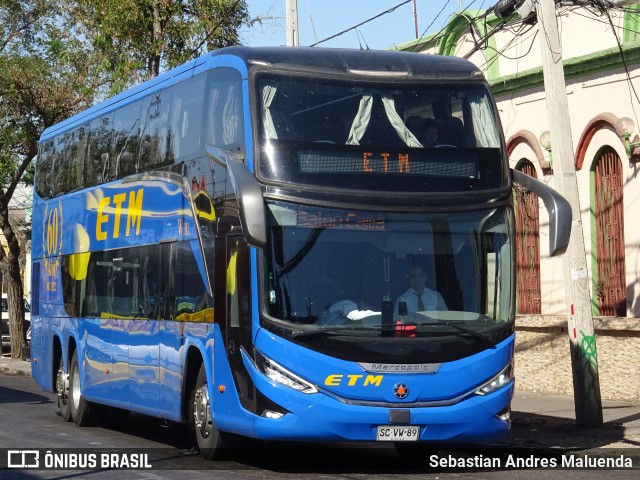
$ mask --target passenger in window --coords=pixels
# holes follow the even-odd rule
[[[405,120],[405,124],[414,136],[418,139],[420,138],[422,133],[425,120],[419,116],[415,115],[409,117]]]
[[[429,118],[424,121],[424,125],[423,125],[421,142],[425,148],[433,148],[439,145],[438,140],[439,136],[439,132],[438,125],[435,119]]]
[[[447,307],[442,296],[439,292],[430,289],[426,286],[427,280],[427,276],[422,266],[417,265],[412,267],[406,277],[411,287],[399,297],[396,301],[394,312],[399,314],[401,310],[406,310],[406,313],[413,313],[423,311],[440,311],[447,310]],[[405,305],[400,309],[402,303]]]

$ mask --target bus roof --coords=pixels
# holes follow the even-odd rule
[[[409,76],[415,76],[437,78],[468,78],[480,74],[480,70],[469,61],[457,57],[453,57],[386,50],[368,50],[303,47],[239,47],[229,47],[212,52],[212,56],[227,54],[237,56],[249,64],[261,63],[272,66],[278,66],[300,70],[309,69],[316,70],[320,68],[337,72],[348,73],[360,72],[364,74],[369,73],[381,76],[385,73],[404,73]]]
[[[323,70],[328,73],[360,75],[364,78],[421,78],[431,80],[464,80],[474,78],[483,79],[482,72],[472,63],[463,58],[386,50],[368,50],[303,47],[256,47],[234,46],[215,50],[131,88],[46,129],[41,136],[41,142],[70,129],[86,123],[117,108],[155,91],[191,77],[196,70],[200,71],[226,64],[221,59],[225,56],[236,57],[249,68],[260,65],[300,71],[314,71]]]

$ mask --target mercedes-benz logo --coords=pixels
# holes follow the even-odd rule
[[[394,394],[397,398],[402,399],[406,398],[408,394],[408,388],[405,384],[401,383],[399,383],[394,386]]]

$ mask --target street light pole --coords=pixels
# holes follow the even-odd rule
[[[413,12],[414,18],[415,34],[415,38],[418,39],[419,37],[418,22],[417,7],[416,0],[413,0]]]
[[[537,10],[539,22],[545,92],[547,101],[547,110],[554,160],[554,181],[556,189],[564,195],[571,205],[573,218],[570,242],[563,259],[565,294],[569,307],[568,330],[570,344],[575,408],[577,425],[588,427],[599,427],[603,422],[595,339],[586,263],[586,258],[572,142],[561,47],[554,0],[537,0]]]
[[[297,0],[286,0],[286,46],[298,46],[299,44],[298,19],[297,6]]]

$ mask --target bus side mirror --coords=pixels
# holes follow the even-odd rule
[[[543,201],[549,217],[549,246],[550,256],[554,256],[565,252],[569,242],[571,232],[572,212],[569,202],[561,195],[552,188],[532,177],[517,170],[512,170],[513,180],[540,197]]]
[[[267,244],[266,233],[265,210],[264,201],[261,188],[252,172],[249,171],[245,164],[237,161],[230,161],[228,165],[229,178],[237,199],[239,212],[240,221],[246,241],[251,245],[258,248],[262,248]]]
[[[267,242],[266,235],[265,206],[261,188],[256,178],[239,157],[232,152],[207,144],[206,149],[210,158],[227,169],[229,179],[238,203],[239,217],[245,239],[251,245],[258,248],[263,248]]]

